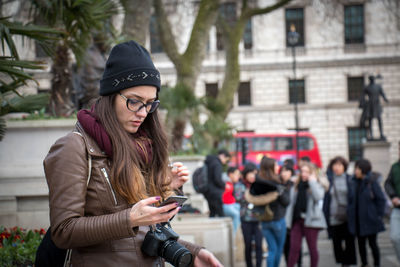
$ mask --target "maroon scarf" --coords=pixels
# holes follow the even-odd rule
[[[99,146],[106,154],[108,156],[112,159],[113,153],[111,139],[98,118],[93,111],[94,111],[94,105],[90,111],[85,109],[81,110],[77,113],[77,117],[79,122],[82,126],[86,133],[88,133],[96,142]],[[149,164],[152,160],[152,143],[143,130],[139,129],[136,133],[131,135],[134,145],[141,158],[143,164]]]

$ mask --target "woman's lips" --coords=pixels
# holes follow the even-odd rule
[[[134,121],[132,122],[133,126],[137,127],[141,125],[142,122],[140,121]]]

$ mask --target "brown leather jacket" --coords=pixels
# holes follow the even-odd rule
[[[60,248],[72,248],[72,263],[74,267],[79,266],[165,266],[161,258],[147,256],[142,253],[141,246],[145,235],[150,227],[138,227],[134,229],[130,228],[129,216],[131,205],[113,190],[110,181],[110,163],[95,141],[85,133],[78,122],[74,131],[56,141],[50,150],[44,161],[45,173],[49,189],[50,218],[53,242]],[[195,257],[201,247],[179,239],[180,243],[188,248]],[[92,170],[88,181],[89,167]]]

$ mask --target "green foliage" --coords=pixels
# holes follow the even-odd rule
[[[40,110],[47,106],[49,101],[49,94],[43,93],[39,93],[41,94],[22,96],[17,95],[7,100],[7,97],[4,97],[1,102],[0,116],[4,115],[11,112],[30,112]]]
[[[71,49],[79,66],[82,61],[86,50],[90,45],[92,41],[92,35],[95,30],[107,30],[107,27],[111,27],[108,20],[110,19],[112,15],[118,13],[118,8],[114,1],[104,0],[32,0],[34,11],[37,16],[42,16],[47,23],[53,27],[61,28],[65,31],[65,35],[62,41],[62,45]]]
[[[181,84],[179,84],[175,87],[169,88],[164,86],[161,91],[159,96],[161,103],[162,107],[168,111],[168,116],[173,117],[182,116],[182,112],[188,109],[195,109],[200,103],[190,88],[188,88]]]
[[[43,238],[45,233],[45,229],[35,230],[28,230],[17,227],[10,229],[5,228],[2,226],[0,226],[0,266],[8,267],[19,266],[32,266],[35,261],[36,251],[40,243]]]
[[[7,56],[0,56],[0,116],[4,115],[10,112],[19,112],[23,111],[27,112],[47,106],[48,100],[48,95],[44,94],[40,94],[36,96],[30,96],[24,97],[18,94],[17,89],[22,86],[27,84],[28,79],[35,81],[32,74],[26,71],[31,70],[43,69],[46,67],[45,62],[39,61],[34,61],[20,60],[19,55],[12,36],[18,35],[36,40],[47,53],[51,54],[54,41],[58,39],[64,33],[58,30],[29,24],[23,24],[17,21],[10,21],[8,17],[0,17],[0,41],[3,55],[7,49],[11,55]],[[2,118],[0,121],[0,142],[5,132],[5,123]]]

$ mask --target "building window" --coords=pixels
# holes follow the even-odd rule
[[[219,11],[220,15],[224,18],[225,23],[232,27],[234,23],[235,23],[237,19],[236,14],[236,3],[234,2],[227,2],[229,3],[224,3],[220,6]],[[223,36],[221,28],[220,28],[217,23],[216,35],[217,43],[217,50],[220,51],[224,50]]]
[[[289,103],[292,104],[296,102],[296,94],[297,96],[297,103],[305,103],[305,88],[304,79],[300,79],[302,80],[289,80]],[[297,95],[296,93],[297,91]]]
[[[206,83],[206,85],[205,96],[208,97],[216,98],[218,95],[218,83]]]
[[[359,101],[363,91],[364,87],[364,77],[349,77],[348,76],[347,81],[348,101]]]
[[[305,35],[304,26],[304,9],[302,8],[291,8],[285,10],[285,18],[286,28],[285,26],[286,32],[285,31],[286,41],[286,46],[289,47],[290,45],[287,38],[287,35],[290,30],[290,28],[293,23],[294,27],[295,25],[296,31],[299,35],[299,39],[297,45],[298,46],[304,46],[304,39]]]
[[[239,86],[238,93],[238,105],[240,106],[251,105],[251,97],[250,82],[241,82]]]
[[[349,160],[351,161],[355,161],[362,158],[363,154],[362,142],[364,138],[365,140],[366,138],[366,129],[357,127],[353,127],[355,128],[348,128],[348,140],[349,156]]]
[[[364,43],[364,9],[363,5],[350,5],[344,7],[344,14],[345,40],[345,44],[360,44]]]
[[[150,45],[151,53],[159,53],[163,52],[161,41],[159,37],[159,34],[157,24],[156,17],[154,14],[151,16],[150,23]]]
[[[253,44],[252,39],[252,23],[250,18],[249,21],[247,23],[245,28],[243,37],[244,47],[247,50],[252,49]]]

